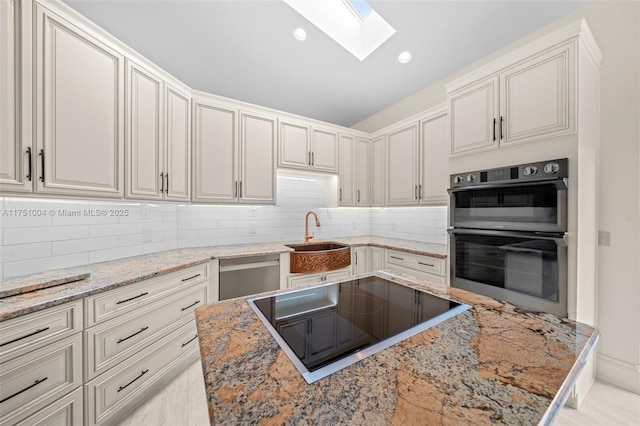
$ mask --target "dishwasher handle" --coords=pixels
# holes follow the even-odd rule
[[[268,267],[275,266],[279,266],[279,260],[272,260],[274,261],[259,262],[239,264],[221,265],[219,268],[219,273],[226,272],[258,268]]]

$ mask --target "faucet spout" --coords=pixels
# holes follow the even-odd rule
[[[305,242],[307,242],[314,237],[310,235],[309,236],[308,224],[308,220],[310,215],[313,215],[315,219],[316,225],[317,227],[321,227],[320,222],[316,213],[312,211],[308,211],[305,217],[305,238],[304,236]]]

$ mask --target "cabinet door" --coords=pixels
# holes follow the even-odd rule
[[[376,271],[384,269],[384,249],[377,247],[369,247],[369,271]]]
[[[547,138],[575,131],[575,93],[573,88],[576,82],[569,77],[575,75],[574,65],[575,47],[571,44],[550,51],[512,68],[500,75],[500,114],[504,121],[502,125],[501,144],[506,145],[514,143],[531,141],[543,137]]]
[[[418,167],[419,163],[418,140],[418,123],[412,125],[388,134],[387,138],[387,205],[414,205],[418,203]]]
[[[126,186],[125,196],[130,198],[153,199],[162,199],[163,173],[162,111],[162,80],[151,72],[135,63],[127,60],[127,77],[126,84],[127,114],[125,140]]]
[[[445,110],[441,114],[421,121],[421,175],[420,200],[421,204],[439,204],[446,205],[448,198],[447,190],[449,183],[448,178],[449,174],[448,169],[448,161],[447,116]]]
[[[220,202],[237,202],[238,179],[237,168],[238,160],[236,146],[236,110],[219,107],[199,102],[196,102],[194,108],[194,117],[193,194],[193,201]]]
[[[370,149],[371,155],[371,168],[370,172],[371,192],[371,206],[383,206],[385,203],[385,175],[386,171],[385,166],[385,137],[381,136],[371,141]]]
[[[36,90],[37,106],[37,142],[40,168],[37,190],[41,192],[74,195],[95,195],[105,197],[123,197],[122,187],[124,100],[124,58],[120,53],[102,41],[37,4],[36,68],[38,84]]]
[[[189,201],[190,197],[190,184],[191,144],[190,125],[191,121],[190,108],[190,93],[165,83],[164,99],[165,105],[165,141],[166,160],[165,173],[166,180],[165,187],[165,199]]]
[[[353,260],[354,266],[354,275],[363,274],[369,272],[368,251],[368,247],[357,247],[353,249],[354,261]]]
[[[330,172],[338,173],[338,137],[337,133],[329,130],[312,129],[312,168],[317,171]]]
[[[499,115],[498,104],[498,78],[494,77],[480,82],[453,94],[448,100],[451,136],[450,143],[450,155],[464,154],[498,148]]]
[[[283,167],[307,170],[311,168],[310,129],[306,125],[280,121],[279,146],[279,155],[278,166]]]
[[[288,288],[294,288],[302,286],[311,284],[320,283],[323,279],[323,275],[320,273],[316,273],[314,274],[293,274],[288,277]]]
[[[30,87],[29,44],[25,42],[21,48],[19,44],[22,37],[19,30],[22,26],[21,19],[27,12],[21,9],[30,6],[15,0],[0,1],[0,190],[30,192],[32,188],[32,176],[30,172],[33,161],[33,155],[30,134],[30,129],[21,124],[29,125],[30,116],[29,106],[30,102]],[[25,38],[29,34],[25,28],[22,34]],[[18,63],[23,57],[23,64]],[[24,68],[23,73],[19,72]]]
[[[356,166],[356,205],[361,206],[369,206],[371,202],[370,192],[370,140],[358,138],[357,143]]]
[[[276,118],[248,112],[240,112],[240,136],[241,140],[240,149],[240,166],[241,176],[239,184],[239,192],[240,202],[247,203],[275,203],[276,177]]]
[[[351,267],[346,267],[346,268],[324,273],[324,281],[326,282],[330,282],[337,281],[348,278],[352,275],[351,272]]]
[[[354,201],[355,169],[356,163],[354,158],[356,145],[354,136],[340,135],[340,158],[339,163],[340,163],[338,179],[338,204],[342,206],[354,206]]]

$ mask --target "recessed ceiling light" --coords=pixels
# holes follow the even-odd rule
[[[306,32],[304,29],[300,28],[296,28],[293,33],[294,36],[297,40],[302,41],[306,40],[307,36]]]
[[[407,63],[411,61],[412,57],[411,53],[407,51],[403,51],[405,52],[400,53],[398,57],[398,61],[401,63]]]

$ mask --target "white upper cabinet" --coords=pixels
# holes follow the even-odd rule
[[[447,129],[448,123],[446,110],[443,107],[442,111],[421,120],[420,124],[421,128],[420,137],[421,142],[420,146],[421,176],[419,188],[420,204],[446,204],[448,200],[448,196],[447,189],[449,185],[448,160],[448,144]]]
[[[498,136],[497,131],[499,115],[498,102],[498,78],[490,78],[466,88],[452,95],[449,100],[449,111],[451,131],[451,154],[461,154],[469,152],[475,152],[498,148]]]
[[[164,84],[164,123],[165,159],[164,166],[166,182],[164,186],[165,194],[165,199],[186,201],[190,200],[191,172],[191,95],[189,90],[179,88],[168,83]]]
[[[309,169],[311,165],[310,136],[310,126],[303,124],[281,121],[280,126],[279,160],[278,165],[282,167],[304,169]]]
[[[193,126],[193,189],[192,200],[200,202],[237,202],[238,192],[238,173],[237,110],[231,106],[222,105],[199,99],[194,99]]]
[[[506,145],[533,140],[542,137],[551,137],[575,131],[575,97],[573,91],[574,85],[569,76],[574,75],[575,49],[573,43],[549,51],[513,67],[500,74],[500,116],[502,120],[501,133],[501,144]]]
[[[125,142],[126,152],[126,196],[131,198],[152,199],[161,199],[164,192],[164,172],[163,168],[164,156],[162,132],[163,128],[162,95],[162,79],[144,68],[127,60],[127,79],[126,83],[127,113]]]
[[[353,206],[355,203],[354,191],[355,187],[356,171],[357,166],[355,157],[356,153],[356,140],[354,136],[341,134],[339,141],[339,155],[340,161],[338,179],[338,204],[342,206]]]
[[[312,128],[311,168],[316,171],[331,172],[336,173],[338,170],[338,136],[337,132],[329,130]]]
[[[413,205],[418,204],[419,200],[418,188],[419,164],[418,122],[417,123],[404,127],[387,134],[386,158],[387,166],[386,205]]]
[[[461,155],[493,149],[518,143],[529,142],[575,132],[576,101],[575,90],[576,83],[575,54],[575,42],[570,42],[560,46],[532,52],[523,59],[504,62],[502,68],[493,73],[473,81],[471,77],[464,77],[464,83],[457,82],[448,86],[448,104],[450,119],[450,155]]]
[[[370,176],[371,206],[383,206],[385,203],[385,168],[386,164],[385,157],[385,136],[380,136],[370,141]]]
[[[2,0],[0,4],[0,190],[27,192],[32,191],[33,169],[33,153],[31,135],[31,64],[30,28],[30,4],[13,0]]]
[[[371,171],[370,162],[371,164],[370,145],[369,139],[357,138],[356,161],[356,206],[370,206],[371,202],[370,175]]]
[[[276,152],[277,118],[273,116],[244,111],[240,113],[240,176],[238,193],[240,203],[275,203],[276,193]]]
[[[193,193],[192,200],[198,202],[227,203],[268,204],[275,203],[276,186],[276,153],[277,117],[246,111],[238,111],[233,105],[203,98],[195,98],[194,103]]]
[[[36,3],[36,81],[43,84],[36,84],[36,124],[38,164],[37,173],[38,177],[37,190],[44,193],[109,197],[123,197],[124,67],[124,57],[104,41],[76,26]]]
[[[127,113],[125,141],[126,185],[126,197],[142,199],[190,200],[190,92],[172,86],[150,70],[131,61],[127,61],[127,79],[126,83]]]
[[[338,133],[332,130],[314,127],[304,123],[280,119],[278,167],[338,173]]]

